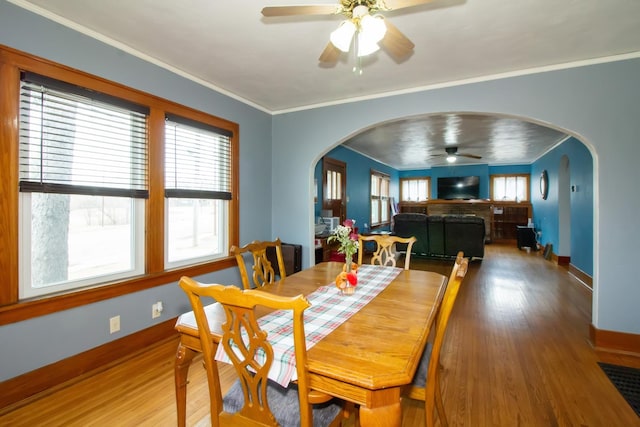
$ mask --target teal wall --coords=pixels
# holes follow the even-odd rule
[[[593,175],[593,162],[591,154],[581,142],[574,138],[569,139],[536,161],[532,166],[532,200],[534,215],[534,223],[537,230],[541,231],[540,241],[543,245],[549,243],[553,245],[554,253],[570,256],[570,263],[589,275],[593,275],[593,246],[594,236],[593,232],[594,216],[593,208],[594,198]],[[561,160],[564,155],[569,159],[570,179],[570,185],[574,187],[574,191],[565,191],[564,195],[569,197],[570,211],[570,224],[561,224],[570,227],[570,243],[568,248],[561,250],[560,241],[561,226],[559,216],[559,199],[561,192],[559,186],[559,170],[561,166]],[[547,199],[543,201],[539,189],[539,176],[543,170],[547,170],[549,181],[549,190]]]
[[[347,164],[347,195],[348,199],[347,208],[347,217],[356,220],[356,224],[362,232],[364,225],[370,223],[370,173],[372,169],[389,175],[391,180],[390,189],[390,195],[397,201],[399,196],[398,183],[398,171],[388,166],[370,159],[350,149],[343,146],[338,146],[325,155],[327,157],[342,161]],[[314,169],[314,179],[317,179],[319,189],[318,191],[319,199],[315,204],[314,212],[316,219],[320,214],[321,206],[322,160],[319,160]]]

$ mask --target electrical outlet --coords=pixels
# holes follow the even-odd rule
[[[161,301],[158,302],[152,305],[152,319],[154,319],[160,317],[163,310],[163,305]]]
[[[110,334],[120,331],[120,315],[112,317],[109,320]]]

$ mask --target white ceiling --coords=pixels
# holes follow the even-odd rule
[[[300,16],[265,18],[260,14],[263,6],[318,4],[334,4],[335,0],[8,0],[13,3],[127,51],[273,114],[390,93],[435,87],[615,59],[640,56],[640,0],[436,0],[425,5],[385,13],[386,18],[416,44],[413,55],[398,64],[382,50],[363,60],[363,75],[352,74],[353,58],[347,54],[332,68],[321,67],[317,59],[328,41],[329,34],[341,22],[342,16]],[[437,164],[430,150],[441,149],[445,142],[447,117],[458,126],[460,151],[470,151],[483,156],[481,163],[504,163],[505,145],[518,137],[511,131],[508,139],[492,147],[491,142],[503,133],[493,125],[525,130],[521,139],[525,147],[533,134],[544,142],[535,142],[538,156],[557,143],[559,136],[541,126],[495,120],[479,124],[477,118],[462,114],[457,116],[425,117],[393,124],[385,131],[369,132],[373,149],[368,152],[357,140],[352,142],[365,154],[375,158],[383,153],[382,139],[375,140],[375,136],[390,132],[420,135],[419,129],[441,129],[442,135],[410,141],[414,151],[421,148],[427,150],[431,165]],[[413,168],[411,164],[398,159],[397,150],[395,157],[378,159],[400,169]],[[491,140],[473,138],[470,131],[480,129],[487,135],[494,135]],[[529,162],[535,159],[531,150],[525,150],[516,162]]]

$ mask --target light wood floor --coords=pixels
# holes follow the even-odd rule
[[[602,361],[640,367],[640,358],[595,353],[588,342],[588,327],[591,321],[591,293],[565,270],[535,254],[519,251],[514,247],[494,244],[486,247],[486,257],[482,262],[474,261],[461,290],[451,318],[442,357],[444,398],[449,424],[453,426],[640,426],[640,420],[608,380],[595,362]],[[0,409],[0,426],[176,426],[173,378],[173,359],[177,340],[168,340],[116,366],[24,404],[14,406],[12,410]],[[200,362],[191,367],[188,395],[188,426],[204,425],[208,415],[208,399],[205,374]],[[424,410],[419,402],[404,400],[403,405],[403,427],[421,426],[424,422]],[[412,260],[412,268],[430,269],[448,273],[450,262]],[[234,375],[221,366],[225,383],[230,383]]]

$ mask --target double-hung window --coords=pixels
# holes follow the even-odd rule
[[[425,177],[423,178],[400,178],[400,186],[401,202],[422,202],[428,200],[429,196],[429,189],[430,179]]]
[[[389,202],[390,180],[389,176],[380,172],[371,171],[371,190],[370,195],[371,205],[371,211],[370,220],[371,226],[379,226],[387,224],[390,222],[390,206]]]
[[[144,273],[144,200],[148,198],[147,169],[147,125],[148,109],[130,102],[32,73],[23,73],[21,77],[19,130],[20,252],[20,298],[27,298],[101,284]]]
[[[529,201],[529,175],[491,175],[491,188],[492,200],[497,201]]]
[[[233,134],[229,131],[174,115],[167,115],[165,125],[165,268],[173,267],[218,259],[228,255],[228,228],[229,202],[232,197],[232,180],[231,139]]]

